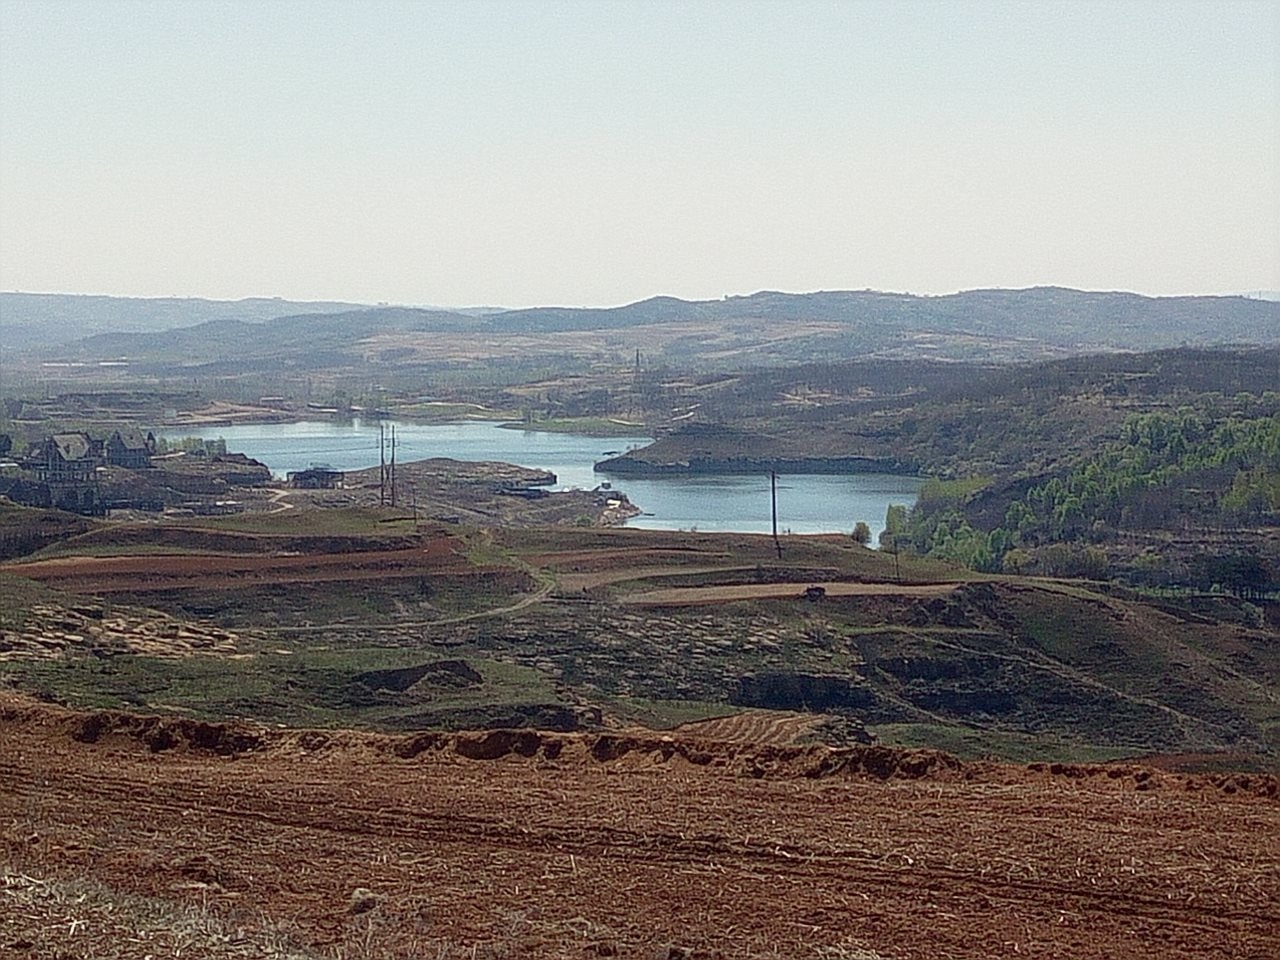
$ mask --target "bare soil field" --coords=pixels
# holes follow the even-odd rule
[[[680,734],[708,739],[785,746],[801,742],[803,738],[825,719],[818,715],[795,712],[764,710],[745,710],[740,713],[682,724],[676,729]]]
[[[1188,775],[1122,766],[964,764],[934,751],[731,743],[676,733],[545,734],[530,730],[396,736],[293,730],[106,713],[86,714],[8,697],[0,708],[0,954],[21,957],[151,956],[444,957],[815,957],[914,958],[1039,956],[1068,958],[1161,957],[1269,958],[1280,954],[1280,799],[1274,776]],[[177,941],[177,927],[137,904],[172,904],[173,914],[232,932]],[[81,896],[37,898],[62,883]]]
[[[391,550],[374,550],[294,555],[160,554],[103,557],[81,556],[0,565],[0,571],[75,591],[107,592],[162,588],[218,589],[256,583],[278,583],[411,577],[429,573],[484,573],[487,568],[469,565],[459,554],[458,542],[447,537],[423,541],[421,546]]]

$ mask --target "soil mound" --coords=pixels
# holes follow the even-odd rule
[[[369,671],[355,676],[354,681],[370,689],[406,692],[425,680],[429,686],[465,687],[477,685],[483,682],[482,676],[463,660],[443,660],[402,668]]]
[[[563,739],[529,730],[496,730],[480,735],[459,734],[455,736],[452,744],[454,752],[470,759],[484,760],[497,759],[515,754],[527,758],[541,755],[552,760],[560,755],[564,745]]]
[[[740,676],[729,700],[736,705],[777,710],[821,712],[865,708],[874,703],[875,695],[870,686],[846,675],[793,672],[764,672]]]
[[[41,732],[51,740],[66,737],[83,744],[137,744],[155,753],[177,750],[222,756],[233,756],[262,749],[268,744],[269,733],[247,724],[208,722],[186,717],[140,715],[114,710],[83,712],[19,697],[0,697],[0,724]]]
[[[1280,777],[1269,774],[1242,772],[1203,774],[1165,772],[1145,765],[1115,764],[1031,763],[1025,769],[1025,776],[1046,775],[1053,777],[1087,782],[1091,784],[1110,783],[1118,787],[1143,792],[1158,790],[1178,790],[1190,792],[1217,792],[1227,795],[1239,794],[1263,798],[1280,798]]]
[[[104,740],[122,738],[139,742],[154,752],[180,749],[226,756],[233,756],[263,747],[264,737],[250,728],[232,724],[206,722],[192,719],[134,715],[115,711],[103,711],[82,716],[71,724],[71,737],[83,743],[97,743]]]

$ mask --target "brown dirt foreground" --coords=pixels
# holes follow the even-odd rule
[[[19,957],[703,957],[943,958],[948,957],[1280,957],[1280,792],[1276,778],[1256,775],[1181,775],[1121,766],[963,764],[939,752],[732,743],[657,733],[551,734],[523,731],[392,736],[340,731],[290,731],[113,713],[87,714],[5,697],[0,711],[0,955]],[[154,907],[169,904],[188,933]]]

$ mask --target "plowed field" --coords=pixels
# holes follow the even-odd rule
[[[427,541],[423,546],[404,549],[286,555],[162,554],[98,557],[71,557],[3,565],[0,570],[74,591],[91,592],[136,591],[140,589],[231,589],[252,584],[339,581],[420,576],[426,574],[480,574],[492,569],[472,566],[459,556],[457,545],[446,539]]]
[[[88,880],[122,898],[152,897],[223,918],[238,933],[218,948],[187,940],[181,957],[239,956],[267,930],[285,931],[308,957],[854,957],[1271,958],[1280,955],[1280,802],[1274,777],[1187,776],[1126,767],[1031,767],[963,763],[933,752],[754,745],[658,734],[426,734],[398,737],[343,732],[285,731],[66,711],[23,701],[0,701],[0,850],[11,875]],[[126,907],[103,913],[101,895],[37,910],[29,894],[35,880],[0,884],[0,954],[29,957],[174,956],[173,939],[139,930],[125,937]]]
[[[677,728],[681,734],[724,741],[784,746],[795,743],[823,721],[822,715],[764,710],[746,710],[728,716],[686,723]]]

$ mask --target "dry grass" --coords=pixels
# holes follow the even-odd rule
[[[260,916],[247,922],[217,901],[205,898],[177,903],[125,893],[94,882],[34,876],[0,864],[0,918],[4,931],[0,936],[0,951],[55,960],[85,957],[106,960],[144,957],[253,958],[260,960],[321,960],[322,955],[302,948],[286,930]]]

